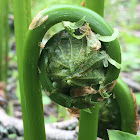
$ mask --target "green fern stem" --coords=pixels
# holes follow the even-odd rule
[[[78,140],[84,140],[86,139],[91,140],[95,140],[97,139],[98,129],[98,125],[99,109],[99,104],[98,104],[94,106],[94,109],[93,107],[89,109],[91,110],[92,114],[90,114],[82,110],[80,110],[80,114],[79,127],[79,131]],[[85,6],[90,9],[94,11],[99,14],[99,15],[103,17],[104,15],[104,0],[85,0]]]

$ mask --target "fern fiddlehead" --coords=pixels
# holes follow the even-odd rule
[[[29,66],[32,67],[30,68],[37,67],[37,64],[39,56],[39,47],[32,47],[34,46],[38,46],[38,44],[42,39],[47,30],[52,26],[62,21],[77,21],[81,19],[85,16],[85,21],[90,24],[89,25],[94,32],[101,35],[105,36],[109,36],[113,34],[113,31],[109,25],[105,22],[103,18],[98,15],[94,12],[86,8],[80,6],[63,5],[59,6],[55,6],[48,9],[46,9],[42,11],[35,17],[30,26],[27,36],[25,51],[27,52],[24,57],[24,64],[25,68]],[[41,82],[46,91],[50,92],[50,98],[51,98],[56,102],[64,106],[69,107],[77,106],[82,99],[83,101],[83,96],[81,100],[79,98],[75,101],[74,99],[74,101],[76,105],[70,105],[71,103],[68,105],[64,105],[67,103],[63,103],[67,100],[73,100],[70,96],[66,96],[66,94],[56,94],[54,88],[50,79],[46,73],[46,66],[42,68],[42,64],[45,62],[40,62],[40,78],[42,82]],[[107,42],[102,44],[106,47],[105,48],[106,52],[108,53],[110,57],[119,63],[120,63],[120,48],[117,40],[113,41],[108,43]],[[109,65],[106,71],[106,79],[104,83],[106,85],[116,80],[118,76],[120,70],[110,64]],[[34,60],[34,62],[29,61],[27,61],[32,59],[36,57],[36,61]],[[32,50],[34,57],[28,54]],[[46,61],[43,57],[42,61]],[[30,44],[31,47],[26,47]],[[59,95],[60,96],[62,97],[60,99]],[[84,107],[87,108],[88,106]],[[112,52],[116,51],[115,52],[115,53]],[[34,42],[33,40],[34,37]],[[59,98],[60,100],[57,99]]]
[[[81,20],[85,16],[85,22],[88,23],[92,31],[97,34],[104,36],[112,36],[113,32],[112,28],[106,23],[104,19],[94,12],[86,8],[80,6],[68,5],[57,5],[42,11],[34,18],[31,24],[27,33],[25,44],[24,52],[23,65],[23,70],[24,90],[27,104],[27,108],[28,112],[32,111],[33,107],[30,103],[31,99],[36,105],[41,99],[39,94],[41,94],[41,90],[39,80],[39,76],[42,85],[44,89],[48,92],[51,99],[57,103],[66,107],[71,108],[75,107],[81,109],[87,108],[94,105],[95,102],[101,97],[99,93],[107,91],[110,87],[113,88],[115,84],[115,82],[118,77],[120,70],[114,66],[110,64],[105,69],[105,80],[103,81],[103,85],[100,90],[99,80],[95,88],[98,88],[98,93],[93,97],[93,93],[85,96],[81,96],[75,97],[70,95],[71,87],[75,87],[71,90],[75,90],[75,88],[78,84],[78,88],[81,87],[79,83],[79,78],[78,80],[73,78],[68,76],[65,81],[60,81],[61,78],[65,76],[62,72],[62,77],[57,81],[58,77],[54,77],[48,72],[52,72],[55,67],[56,70],[57,66],[51,67],[51,60],[48,60],[48,56],[51,52],[55,53],[55,49],[51,48],[52,46],[56,46],[56,44],[51,45],[54,40],[58,41],[58,47],[60,40],[57,40],[61,33],[61,39],[64,35],[70,43],[69,39],[74,40],[74,38],[72,38],[64,31],[60,31],[60,34],[56,34],[46,45],[49,49],[48,48],[46,53],[44,48],[43,52],[39,60],[39,55],[40,49],[38,44],[42,41],[42,39],[49,28],[58,23],[64,21],[76,22]],[[116,62],[120,63],[121,60],[119,43],[116,38],[114,41],[108,42],[101,42],[102,46],[109,56],[111,58]],[[67,65],[58,61],[57,62],[57,57],[54,57],[54,62],[66,68],[67,70]],[[71,71],[70,75],[72,75],[74,70],[71,67],[70,71]],[[86,65],[87,67],[93,62],[92,61]],[[85,85],[89,88],[92,83],[89,83],[89,85]],[[94,90],[96,90],[92,88],[87,92]],[[39,61],[39,70],[38,69],[38,59]],[[66,88],[64,83],[67,83]],[[59,86],[59,80],[61,84]],[[59,52],[61,49],[59,47]],[[56,53],[58,50],[56,48]],[[63,86],[59,89],[57,88]],[[40,107],[36,109],[41,109]],[[32,116],[31,113],[28,114]],[[102,56],[106,55],[106,53],[103,55]],[[66,43],[68,43],[65,39]],[[73,83],[76,82],[76,84]],[[69,50],[71,49],[66,49]]]

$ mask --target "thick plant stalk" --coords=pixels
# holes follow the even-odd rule
[[[139,124],[139,120],[138,115],[136,101],[135,96],[124,81],[119,77],[117,82],[112,92],[114,93],[117,100],[120,108],[121,118],[121,129],[122,131],[134,134],[136,134],[138,129]]]
[[[79,133],[78,140],[84,140],[86,139],[91,140],[95,140],[97,139],[98,127],[98,119],[99,115],[98,117],[99,111],[99,104],[98,104],[94,107],[90,108],[91,113],[86,112],[82,110],[80,110],[80,118],[79,123],[80,121],[79,128]]]
[[[25,18],[26,20],[25,13],[25,5],[24,1],[13,0],[14,16],[15,35],[16,41],[17,60],[18,64],[19,81],[20,88],[21,100],[22,112],[23,116],[24,128],[24,134],[25,140],[27,140],[25,139],[29,136],[28,129],[28,118],[26,116],[27,113],[26,110],[25,100],[23,88],[22,71],[22,56],[24,40],[26,32],[26,25]]]
[[[92,140],[96,140],[97,138],[98,129],[98,125],[99,109],[99,104],[95,105],[94,107],[90,108],[91,112],[92,113],[85,112],[84,110],[80,110],[80,114],[79,127],[79,131],[78,140],[86,140],[84,139]],[[90,9],[94,11],[99,14],[99,15],[103,17],[104,13],[104,0],[85,0],[85,6]]]
[[[22,109],[24,126],[24,139],[27,140],[39,140],[39,139],[43,140],[47,139],[45,137],[44,122],[43,111],[42,98],[41,94],[37,95],[38,97],[39,103],[35,100],[33,103],[34,97],[31,100],[30,98],[30,103],[32,106],[30,110],[26,109],[31,107],[28,106],[28,105],[27,101],[26,103],[27,97],[23,94],[25,94],[23,82],[23,77],[22,72],[23,74],[22,62],[22,58],[24,43],[24,41],[27,29],[28,29],[29,23],[31,19],[30,18],[30,6],[28,5],[27,7],[27,4],[31,4],[29,0],[25,5],[25,1],[24,0],[20,1],[19,0],[15,0],[13,1],[14,9],[14,18],[16,42],[17,54],[18,63],[19,79],[20,86],[21,100]],[[30,81],[28,84],[30,85]],[[25,14],[28,13],[27,15]],[[30,115],[31,114],[33,115]]]

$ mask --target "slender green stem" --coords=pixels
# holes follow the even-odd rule
[[[27,112],[26,111],[25,99],[24,95],[23,86],[22,73],[22,56],[23,46],[26,30],[25,15],[25,11],[24,7],[25,4],[23,0],[21,1],[17,0],[13,0],[14,16],[15,35],[16,39],[16,43],[17,57],[18,66],[19,80],[20,89],[21,99],[22,112],[23,116],[24,128],[24,134],[25,140],[26,140],[26,136],[27,138],[29,134],[27,129],[28,127],[28,119],[26,117]]]
[[[97,105],[91,108],[90,109],[92,113],[91,114],[86,112],[82,110],[80,110],[80,116],[79,127],[79,131],[78,140],[84,140],[86,139],[91,140],[95,140],[97,139],[98,129],[98,125],[99,109],[99,104],[97,104]],[[85,6],[90,9],[94,11],[99,14],[99,15],[103,17],[104,15],[104,0],[85,0]]]
[[[104,0],[85,0],[85,6],[89,8],[90,9],[91,9],[97,13],[101,16],[103,17],[104,15]]]
[[[7,59],[8,55],[8,50],[9,44],[8,46],[9,35],[9,31],[8,27],[9,29],[8,18],[8,11],[9,13],[8,8],[9,0],[3,0],[5,1],[0,1],[0,7],[1,5],[0,10],[0,81],[2,80],[6,82],[7,81],[7,77],[8,61]]]
[[[4,8],[6,2],[1,0],[0,3],[0,81],[4,81],[5,74],[4,71],[4,66],[5,60],[4,62],[5,58],[4,59],[5,56],[5,48],[4,39],[5,27],[4,23],[5,19],[5,14],[6,10]]]
[[[25,8],[26,20],[27,28],[28,30],[31,20],[31,0],[25,0]]]
[[[9,6],[9,0],[5,0],[3,1],[1,0],[0,3],[0,81],[4,81],[5,83],[6,84],[7,84],[8,72],[8,59],[9,43],[9,24],[8,20]],[[6,108],[7,113],[8,112],[7,110],[9,106],[9,104]],[[5,94],[7,93],[6,88],[3,90],[5,90]]]
[[[2,52],[3,48],[2,45],[3,31],[3,26],[1,25],[3,25],[2,21],[3,23],[2,12],[3,0],[0,0],[0,82],[2,79]]]
[[[8,20],[9,6],[9,0],[4,0],[4,11],[3,9],[4,15],[4,35],[3,33],[4,41],[3,39],[4,43],[4,46],[5,50],[4,55],[5,55],[4,57],[5,63],[4,67],[5,71],[4,69],[5,77],[4,75],[5,83],[7,83],[8,73],[8,59],[9,45],[9,24]]]
[[[36,122],[34,121],[34,126],[30,124],[37,118],[34,119],[34,116],[30,122],[29,115],[27,114],[30,114],[26,108],[27,108],[26,102],[26,98],[24,94],[22,71],[22,54],[24,45],[24,41],[27,29],[28,29],[29,23],[28,21],[27,23],[27,18],[26,14],[27,12],[29,16],[30,14],[28,13],[32,10],[28,9],[31,7],[29,5],[26,9],[25,0],[13,0],[14,12],[14,19],[15,31],[16,43],[17,55],[18,65],[19,79],[20,87],[21,101],[23,117],[24,127],[24,139],[27,140],[35,140],[32,137],[33,133],[30,132],[34,129],[35,125],[36,127]],[[36,107],[32,108],[32,109],[36,111]],[[30,17],[28,16],[28,20],[30,21],[32,19],[29,19]],[[33,101],[31,100],[30,100],[31,102]],[[32,128],[30,127],[31,125],[32,127]],[[35,102],[34,104],[36,104]]]
[[[25,4],[24,0],[21,1],[17,0],[13,0],[14,16],[15,33],[16,40],[17,54],[18,61],[18,65],[19,73],[21,68],[22,70],[22,64],[21,66],[22,62],[21,64],[22,60],[22,55],[23,47],[24,47],[23,45],[25,37],[26,31],[27,31],[26,27],[27,27],[26,21],[25,18],[26,20],[25,9]],[[21,79],[20,76],[19,74],[19,79]]]
[[[21,97],[21,102],[23,115],[24,129],[24,139],[27,140],[43,140],[47,139],[45,137],[44,120],[43,107],[42,102],[42,98],[40,86],[35,89],[37,87],[32,87],[32,83],[29,82],[30,80],[26,83],[28,83],[28,88],[29,90],[31,86],[33,90],[33,94],[29,94],[27,97],[24,89],[23,80],[22,78],[24,77],[23,73],[22,62],[22,55],[24,44],[25,35],[28,28],[31,16],[30,11],[30,6],[27,4],[30,4],[30,1],[25,1],[27,2],[26,4],[24,0],[21,1],[17,0],[14,0],[14,12],[15,22],[14,20],[15,26],[16,43],[17,49],[18,67],[19,74],[19,78]],[[39,83],[39,79],[33,79],[38,83]],[[34,73],[34,77],[36,77],[37,73]],[[32,55],[32,52],[30,52],[30,55]],[[32,60],[27,60],[30,61]]]
[[[92,113],[88,113],[82,110],[80,110],[80,120],[79,129],[79,133],[78,140],[95,140],[97,139],[98,121],[99,108],[99,104],[97,104],[97,105],[91,108],[90,109]]]

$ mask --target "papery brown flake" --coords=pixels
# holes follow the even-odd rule
[[[71,117],[75,117],[79,118],[80,110],[81,109],[72,108],[67,110],[69,111]]]
[[[40,26],[48,19],[48,15],[43,15],[44,10],[43,10],[39,12],[34,18],[31,23],[29,27],[29,30],[32,30]]]
[[[84,6],[85,6],[85,1],[84,1],[79,5]]]
[[[74,97],[85,96],[83,95],[90,94],[95,94],[96,92],[96,90],[88,86],[86,87],[76,88],[72,88],[70,92]]]
[[[102,89],[98,90],[98,93],[104,93],[105,92],[110,93],[114,87],[117,81],[117,79],[108,84],[103,87]]]
[[[139,126],[139,118],[137,108],[137,104],[135,96],[135,94],[131,91],[134,102],[135,110],[136,116],[136,120],[134,126],[135,133],[137,133]]]
[[[41,43],[43,42],[39,42],[39,46],[42,48],[46,47]]]

